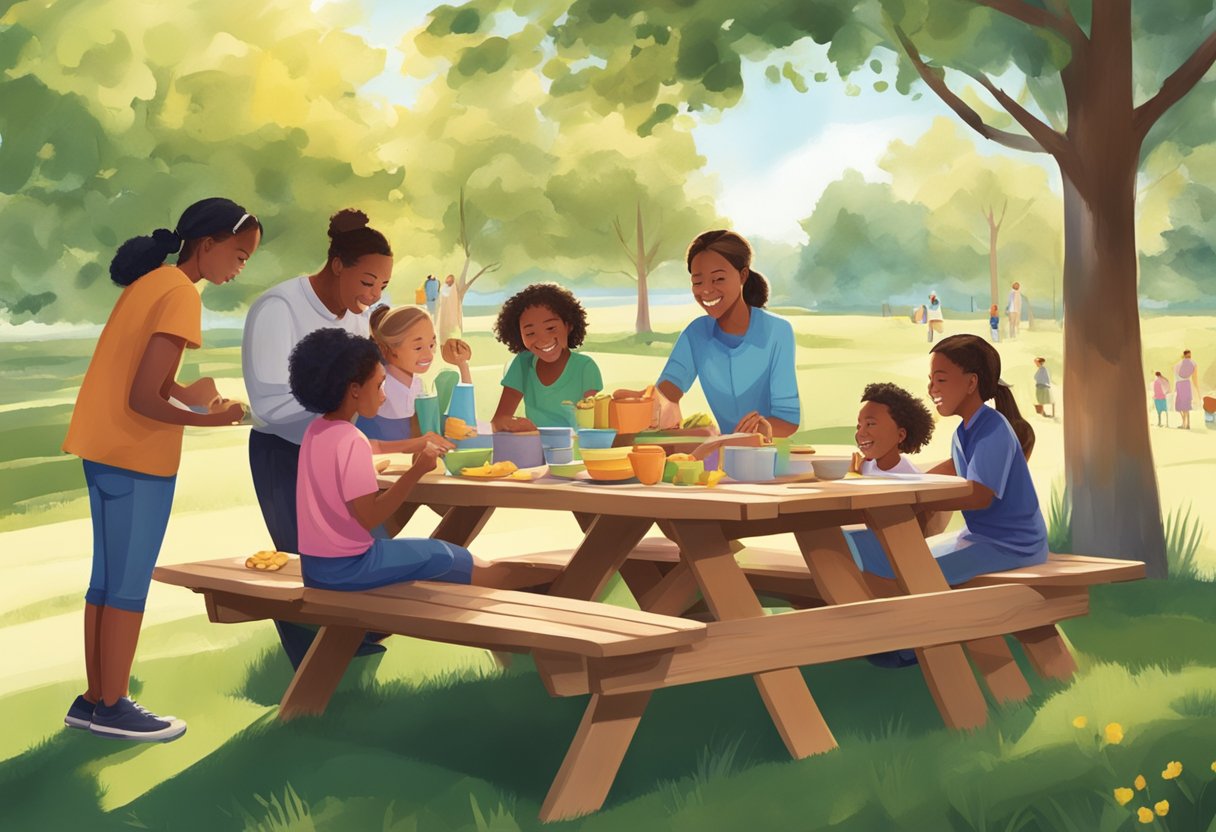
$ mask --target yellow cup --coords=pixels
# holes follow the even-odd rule
[[[610,411],[611,397],[605,394],[600,394],[595,400],[594,418],[595,422],[594,427],[604,429],[610,428]]]
[[[576,424],[578,428],[596,428],[596,410],[593,406],[589,408],[576,408]]]

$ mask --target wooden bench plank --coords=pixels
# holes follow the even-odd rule
[[[592,688],[604,693],[619,693],[693,683],[718,678],[838,661],[875,653],[908,648],[929,648],[1018,631],[1028,631],[1088,612],[1088,599],[1084,594],[1046,598],[1028,586],[1006,585],[873,600],[782,613],[761,618],[708,623],[708,637],[689,647],[667,654],[613,659],[596,663]]]
[[[156,567],[153,573],[154,578],[163,583],[189,588],[196,591],[205,590],[214,590],[278,601],[289,601],[301,599],[304,589],[298,559],[292,559],[279,571],[250,570],[244,566],[245,557],[240,557]]]

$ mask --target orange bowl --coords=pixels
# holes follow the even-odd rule
[[[625,458],[605,460],[583,459],[588,474],[593,480],[610,481],[616,481],[628,479],[634,476],[634,469],[627,456]]]
[[[653,415],[653,399],[627,400],[612,400],[609,411],[609,426],[616,429],[619,434],[635,434],[646,430],[651,426]]]

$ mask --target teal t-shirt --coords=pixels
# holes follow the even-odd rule
[[[501,382],[502,386],[519,391],[522,395],[525,408],[524,416],[539,427],[555,427],[570,426],[568,413],[562,405],[564,401],[577,402],[588,391],[598,391],[604,388],[599,368],[590,357],[572,350],[563,372],[553,384],[545,385],[539,380],[536,370],[537,358],[532,352],[524,352],[517,354],[509,366]]]

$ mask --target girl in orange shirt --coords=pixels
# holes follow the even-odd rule
[[[167,742],[185,733],[185,721],[171,717],[159,718],[129,699],[128,683],[152,573],[169,519],[185,426],[208,427],[235,424],[244,418],[243,405],[221,399],[212,378],[204,378],[184,387],[175,380],[183,350],[201,345],[201,301],[196,285],[202,280],[219,286],[236,277],[260,243],[262,228],[257,219],[229,199],[211,198],[192,204],[182,215],[175,230],[158,229],[150,236],[132,238],[120,247],[109,267],[113,281],[123,289],[101,334],[80,389],[63,449],[82,458],[89,495],[94,535],[92,576],[85,598],[85,652],[88,689],[72,703],[64,723],[108,738]],[[175,406],[170,397],[188,406],[209,411],[201,413]],[[169,255],[177,253],[176,266],[162,265]]]

